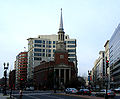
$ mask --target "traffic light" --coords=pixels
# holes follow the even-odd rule
[[[24,81],[22,77],[20,80],[20,88],[23,89],[24,87]]]
[[[23,81],[23,78],[21,78],[21,81]]]
[[[106,68],[110,67],[109,66],[109,62],[110,61],[106,60]]]

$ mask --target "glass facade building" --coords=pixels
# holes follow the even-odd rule
[[[116,87],[120,86],[120,23],[114,32],[109,42],[109,49],[110,63],[110,74],[111,78],[110,76],[111,80],[111,86]]]

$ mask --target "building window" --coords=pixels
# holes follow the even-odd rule
[[[45,45],[42,46],[45,47]]]
[[[43,44],[45,44],[45,41],[43,39]]]
[[[40,47],[42,46],[38,44],[34,44],[34,47]]]
[[[41,53],[34,53],[34,56],[41,56]]]
[[[49,49],[49,52],[51,52],[51,49]]]
[[[47,44],[50,42],[46,41],[46,45]]]
[[[34,51],[37,52],[41,52],[41,49],[39,49],[35,48]]]
[[[45,56],[45,53],[43,53],[43,56]]]
[[[42,60],[41,57],[34,57],[34,60]]]
[[[76,60],[75,58],[68,58],[69,61],[72,62]]]
[[[55,41],[53,41],[53,44],[55,44]]]
[[[68,45],[69,48],[75,48],[77,46],[73,45]]]
[[[51,44],[51,41],[49,41],[49,44]]]
[[[51,48],[51,45],[49,45],[49,48]]]
[[[75,41],[67,41],[67,43],[71,44],[75,44]]]
[[[48,54],[48,57],[51,57],[51,54]]]
[[[75,54],[68,54],[69,57],[75,57]]]
[[[45,49],[43,49],[43,52],[45,52]]]
[[[68,52],[76,52],[76,50],[74,49],[68,49]]]
[[[53,52],[55,52],[55,49],[53,49]]]
[[[35,40],[35,43],[42,43],[42,40]]]
[[[67,40],[67,35],[66,38]]]
[[[55,45],[53,45],[53,48],[55,48]]]

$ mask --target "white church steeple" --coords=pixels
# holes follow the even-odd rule
[[[61,10],[61,14],[60,19],[60,23],[58,35],[58,42],[64,42],[64,35],[65,33],[63,28],[63,24],[62,11],[62,7]]]

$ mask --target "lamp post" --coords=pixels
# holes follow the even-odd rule
[[[54,68],[54,93],[56,93],[56,70]]]
[[[7,83],[7,70],[9,66],[9,63],[5,64],[7,63],[2,64],[4,65],[4,71],[5,81],[4,94],[5,95],[7,95],[6,91]]]

